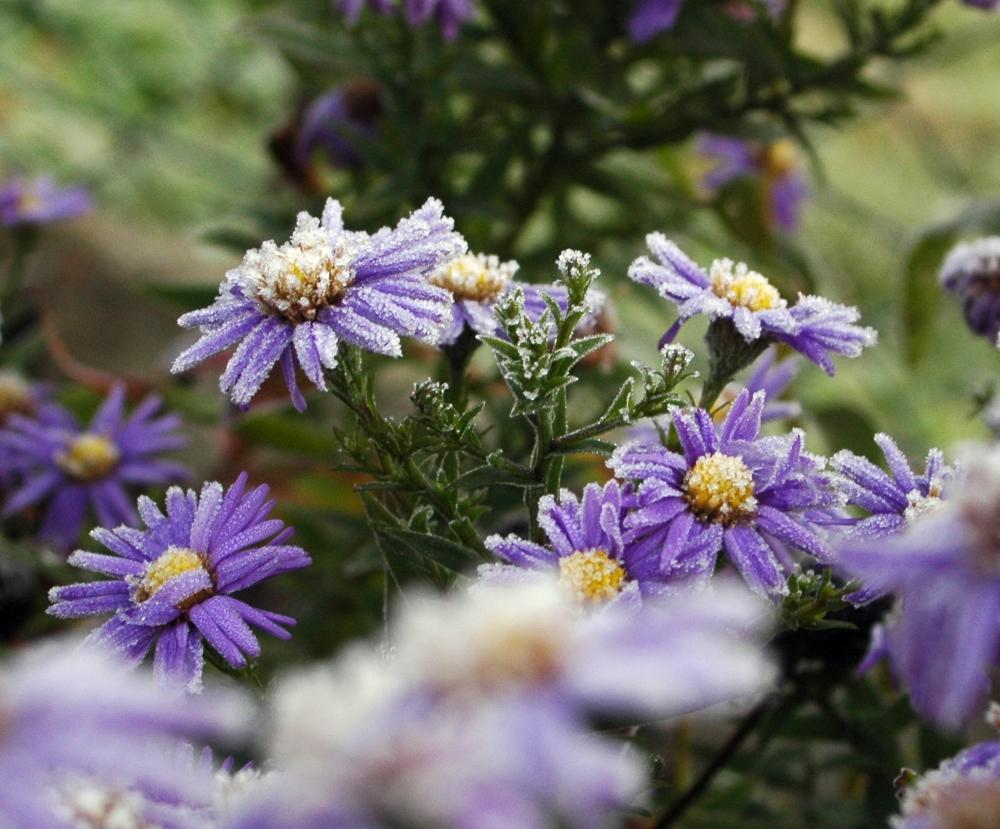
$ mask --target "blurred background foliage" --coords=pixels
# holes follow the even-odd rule
[[[939,259],[954,240],[1000,229],[999,19],[951,2],[794,1],[795,28],[729,20],[709,1],[689,0],[675,30],[635,47],[621,36],[630,5],[591,0],[537,3],[490,0],[452,44],[433,26],[410,30],[401,20],[366,14],[352,30],[327,0],[188,0],[174,3],[107,0],[9,0],[0,9],[0,175],[46,173],[91,187],[99,209],[80,220],[46,229],[32,264],[32,282],[40,299],[42,336],[14,355],[32,373],[79,384],[63,398],[81,412],[93,407],[111,375],[126,376],[136,391],[155,386],[190,422],[195,443],[186,456],[197,478],[231,479],[244,466],[269,484],[317,565],[262,586],[267,605],[304,621],[291,643],[264,649],[264,668],[330,652],[336,643],[379,627],[385,586],[351,475],[332,472],[338,407],[328,399],[295,416],[278,384],[247,415],[234,412],[215,388],[217,363],[196,377],[170,381],[166,367],[186,340],[174,323],[180,310],[205,304],[244,249],[270,237],[285,239],[298,209],[317,211],[328,194],[344,201],[349,225],[370,230],[395,219],[429,195],[439,195],[475,249],[517,258],[528,281],[550,281],[558,251],[571,245],[592,252],[615,308],[617,368],[608,355],[587,369],[578,399],[596,414],[634,358],[655,363],[657,339],[674,318],[670,307],[625,278],[629,262],[644,251],[643,234],[661,229],[705,263],[722,254],[746,260],[790,293],[802,289],[858,306],[882,343],[856,361],[841,360],[835,380],[806,365],[794,385],[813,450],[873,452],[872,432],[886,430],[913,456],[987,433],[975,412],[1000,363],[995,347],[970,335],[955,304],[936,287]],[[870,735],[889,719],[913,730],[912,716],[869,681],[833,692],[819,674],[807,677],[819,708],[773,711],[759,740],[693,816],[690,826],[861,826],[892,809],[887,778],[903,761],[924,766],[950,748],[925,730],[906,753]],[[711,198],[699,181],[709,165],[696,149],[702,130],[764,139],[795,137],[810,192],[796,233],[769,228],[758,191],[744,181]],[[366,100],[366,113],[380,112],[375,141],[358,141],[359,159],[341,166],[296,160],[290,150],[309,102],[347,83]],[[796,754],[801,739],[826,745],[823,763],[848,764],[845,751],[876,775],[871,797],[832,812],[787,795],[815,782],[817,760]],[[412,382],[440,370],[432,350],[411,346],[406,362],[377,361],[380,409],[406,412]],[[510,409],[483,349],[473,367],[488,423],[503,423]],[[895,40],[878,28],[902,9],[930,19]],[[509,503],[493,502],[490,527],[508,527],[519,505],[512,489]],[[569,483],[606,476],[601,458],[579,460]],[[661,777],[675,787],[691,774],[678,759]],[[682,335],[703,360],[696,321]],[[26,635],[47,625],[36,612]]]

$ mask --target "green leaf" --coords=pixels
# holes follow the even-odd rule
[[[298,414],[294,415],[279,413],[250,413],[237,422],[235,430],[239,436],[252,443],[315,457],[331,457],[337,453],[339,446],[337,438],[328,426],[321,426]]]
[[[407,529],[379,524],[374,524],[373,529],[384,538],[400,543],[415,553],[446,568],[455,572],[466,572],[472,564],[480,561],[479,556],[472,550],[460,544],[436,535],[430,535]]]

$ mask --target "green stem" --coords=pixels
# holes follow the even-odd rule
[[[741,722],[736,730],[713,758],[695,781],[674,804],[670,809],[666,812],[652,825],[652,829],[665,829],[674,825],[684,816],[697,800],[709,787],[717,775],[726,767],[774,704],[773,698],[767,698],[754,706]]]
[[[455,342],[442,349],[445,360],[447,372],[447,380],[449,388],[448,397],[453,406],[460,411],[464,411],[468,403],[468,385],[467,370],[472,357],[480,344],[477,334],[471,328],[465,328]]]

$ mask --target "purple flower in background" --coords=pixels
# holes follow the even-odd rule
[[[824,561],[829,558],[828,548],[813,522],[813,512],[831,509],[839,500],[817,459],[804,452],[804,435],[798,430],[785,437],[758,437],[765,397],[760,391],[752,397],[744,390],[735,400],[721,426],[717,428],[708,412],[700,409],[674,412],[673,421],[684,454],[673,453],[662,447],[631,443],[617,449],[608,464],[620,478],[639,481],[638,506],[626,521],[634,557],[658,562],[664,577],[675,581],[704,583],[712,576],[719,551],[724,550],[750,586],[759,593],[776,597],[788,591],[783,569],[789,565],[783,543]]]
[[[350,168],[362,166],[364,159],[357,147],[374,139],[376,134],[375,123],[381,111],[378,88],[376,82],[366,79],[357,79],[317,97],[305,110],[295,144],[296,163],[304,169],[313,155],[319,150],[332,166]]]
[[[635,41],[640,43],[648,41],[661,32],[672,28],[685,0],[638,0],[628,23],[629,36]]]
[[[242,726],[243,708],[227,696],[192,700],[167,692],[146,675],[130,673],[103,651],[63,643],[38,647],[5,664],[0,680],[0,772],[5,784],[0,789],[0,825],[28,829],[73,829],[81,824],[62,818],[56,793],[79,793],[80,778],[99,779],[106,790],[137,788],[158,792],[175,800],[205,801],[211,798],[211,781],[176,763],[173,756],[177,741],[227,734]]]
[[[11,415],[5,428],[0,431],[0,451],[17,483],[7,497],[3,515],[10,515],[42,502],[46,505],[39,536],[63,552],[71,549],[91,509],[101,524],[110,525],[133,521],[136,515],[129,489],[164,484],[186,478],[184,466],[158,457],[161,453],[187,445],[186,439],[179,433],[180,417],[161,413],[161,399],[152,395],[143,400],[128,417],[125,413],[125,388],[116,384],[87,427],[83,427],[66,412],[49,410],[47,416],[36,419],[19,414]]]
[[[975,334],[984,336],[995,343],[1000,332],[1000,236],[992,236],[957,245],[949,253],[945,259],[939,274],[939,281],[942,288],[959,299],[965,319],[969,327]]]
[[[473,14],[472,0],[403,0],[405,12],[408,21],[412,26],[421,25],[433,18],[437,20],[446,39],[451,40],[455,38],[462,23],[471,18]]]
[[[628,21],[629,36],[635,41],[641,43],[646,42],[661,32],[672,29],[685,0],[636,0],[633,12]],[[741,20],[753,19],[754,9],[740,0],[726,4],[726,10],[731,16]],[[787,0],[765,0],[772,17],[778,15],[784,10]]]
[[[1000,0],[963,0],[964,4],[986,10],[995,10],[1000,8]]]
[[[894,674],[907,686],[915,709],[944,726],[957,727],[965,721],[987,690],[986,671],[996,663],[1000,639],[1000,541],[996,518],[1000,504],[1000,448],[983,448],[963,465],[964,476],[950,492],[947,502],[900,533],[875,539],[849,539],[838,549],[837,560],[848,573],[858,578],[870,594],[894,593],[901,601],[885,625],[882,651],[888,655]]]
[[[437,20],[446,39],[451,40],[455,38],[461,25],[473,16],[472,0],[341,0],[340,8],[351,24],[356,21],[366,4],[381,13],[390,13],[396,10],[401,2],[407,22],[412,26],[421,26],[433,18]]]
[[[900,814],[891,820],[891,829],[989,829],[995,825],[1000,814],[1000,741],[990,741],[972,746],[906,786],[901,795]]]
[[[632,280],[651,287],[678,307],[679,320],[664,335],[664,341],[671,341],[683,323],[694,315],[705,314],[714,320],[729,320],[742,338],[749,344],[763,337],[787,344],[832,375],[836,371],[829,354],[858,357],[864,348],[875,344],[878,334],[872,329],[855,325],[860,315],[856,308],[838,304],[821,297],[800,295],[797,303],[790,307],[777,290],[763,275],[729,259],[715,260],[707,273],[661,233],[652,233],[645,238],[655,261],[645,256],[632,261],[628,274]]]
[[[511,535],[504,537],[493,535],[486,540],[487,549],[509,564],[481,567],[481,575],[490,579],[511,577],[522,569],[557,572],[561,584],[575,600],[581,603],[603,603],[611,601],[637,602],[643,596],[662,592],[664,586],[658,559],[636,558],[624,540],[623,521],[627,512],[629,499],[616,480],[602,486],[593,482],[585,486],[581,500],[567,490],[561,491],[558,502],[548,494],[539,502],[538,521],[550,543],[548,547]]]
[[[7,226],[35,225],[71,219],[89,211],[92,207],[90,195],[85,187],[79,186],[64,188],[58,187],[52,179],[47,177],[39,177],[30,181],[19,178],[10,179],[0,187],[0,223]]]
[[[238,343],[220,380],[220,387],[237,405],[246,407],[279,361],[295,408],[302,411],[306,405],[296,378],[296,364],[318,389],[326,390],[324,372],[335,367],[341,340],[375,353],[401,356],[400,334],[435,343],[451,313],[452,295],[428,283],[426,276],[444,262],[465,252],[465,243],[437,200],[431,199],[392,229],[384,228],[372,235],[344,230],[340,203],[329,199],[321,220],[301,211],[291,240],[279,246],[271,240],[246,254],[240,266],[228,272],[213,306],[181,316],[180,326],[201,328],[202,338],[176,358],[172,371],[181,372]]]
[[[203,662],[203,637],[232,668],[242,668],[261,651],[250,624],[284,640],[290,636],[283,626],[295,625],[295,619],[255,608],[231,596],[267,578],[307,566],[311,560],[301,547],[285,544],[292,531],[279,520],[267,517],[273,504],[264,485],[245,493],[247,477],[244,472],[227,491],[218,482],[205,483],[200,495],[173,486],[166,494],[166,516],[149,498],[139,498],[139,510],[146,528],[95,529],[91,536],[115,555],[76,551],[68,560],[73,565],[113,579],[52,588],[50,614],[65,619],[113,612],[114,616],[95,632],[94,639],[115,649],[137,664],[155,644],[154,666],[158,675],[182,680],[191,690],[199,689]]]
[[[699,152],[716,161],[716,165],[704,177],[703,181],[708,190],[717,191],[730,182],[739,179],[751,179],[757,181],[762,190],[767,207],[767,220],[787,232],[792,232],[797,228],[800,205],[808,193],[795,145],[788,139],[781,139],[767,143],[710,134],[702,137],[699,143]]]

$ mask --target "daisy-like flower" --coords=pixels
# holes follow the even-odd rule
[[[0,825],[22,829],[77,829],[81,823],[66,819],[66,806],[93,807],[97,798],[123,813],[136,802],[116,804],[111,793],[141,789],[154,790],[176,802],[210,802],[212,781],[175,762],[174,750],[179,740],[231,735],[242,728],[246,711],[235,697],[210,695],[196,700],[179,698],[142,673],[129,673],[110,653],[72,643],[58,643],[35,648],[4,665],[0,677],[0,772],[5,784],[0,789]],[[84,824],[110,827],[129,824]],[[80,787],[85,778],[95,785]]]
[[[65,620],[107,613],[115,614],[92,635],[95,640],[114,648],[136,664],[155,646],[154,666],[158,675],[182,680],[192,690],[199,689],[203,663],[203,638],[232,668],[242,668],[261,651],[251,625],[281,639],[291,638],[284,627],[296,624],[293,618],[252,607],[231,595],[273,576],[307,566],[311,560],[302,548],[285,543],[293,531],[277,519],[267,517],[273,505],[266,484],[246,492],[247,475],[243,473],[227,491],[218,482],[205,483],[200,494],[173,486],[166,494],[166,515],[149,498],[139,498],[139,511],[146,528],[95,529],[90,535],[114,555],[75,551],[68,562],[82,569],[112,577],[108,580],[75,584],[51,589],[49,614]]]
[[[210,356],[239,343],[220,380],[220,387],[237,405],[246,407],[278,362],[295,407],[301,411],[306,405],[296,381],[296,365],[318,389],[326,390],[324,371],[335,367],[341,340],[375,353],[401,356],[401,334],[436,343],[450,316],[451,293],[430,284],[425,277],[439,265],[465,252],[465,243],[437,200],[431,199],[392,229],[384,228],[374,234],[344,230],[340,203],[329,199],[321,220],[301,212],[291,239],[279,246],[271,240],[246,254],[240,266],[228,272],[213,306],[181,316],[180,326],[201,328],[202,337],[175,360],[173,372],[185,371]]]
[[[1000,331],[1000,235],[981,238],[955,246],[946,257],[939,274],[939,283],[944,290],[956,296],[960,303],[966,323],[973,332],[995,342]]]
[[[126,417],[124,385],[115,386],[85,428],[63,410],[52,410],[38,419],[15,413],[9,417],[5,428],[0,431],[0,453],[17,483],[7,497],[3,514],[10,515],[41,503],[46,505],[39,536],[61,551],[68,551],[77,539],[90,509],[101,524],[110,525],[133,521],[136,515],[129,489],[166,484],[187,477],[183,465],[158,457],[164,452],[185,446],[187,441],[178,431],[182,423],[177,415],[162,413],[159,397],[148,396]]]
[[[0,185],[0,224],[11,226],[38,225],[71,219],[89,211],[93,205],[86,187],[80,186],[61,188],[49,177],[39,177],[29,181],[18,177]]]
[[[674,337],[681,324],[695,315],[704,314],[715,320],[729,320],[745,343],[753,343],[761,339],[784,342],[832,375],[836,371],[829,354],[858,357],[863,349],[876,343],[877,335],[874,329],[858,326],[859,313],[856,308],[838,304],[821,297],[800,295],[797,303],[791,307],[765,276],[729,259],[715,260],[707,273],[661,233],[651,233],[645,240],[655,260],[645,257],[637,258],[629,267],[629,277],[634,281],[648,285],[678,307],[679,319],[663,338],[668,341]]]
[[[814,516],[840,503],[818,459],[804,452],[804,435],[799,429],[784,437],[758,437],[765,398],[760,391],[752,397],[744,390],[735,400],[720,428],[703,409],[675,411],[672,420],[684,454],[673,453],[661,446],[633,443],[618,448],[608,463],[618,477],[639,482],[637,509],[626,519],[627,537],[635,547],[632,556],[658,559],[663,576],[668,580],[703,583],[711,577],[719,551],[724,551],[749,584],[758,593],[777,597],[787,592],[783,543],[824,561],[830,553],[814,522]]]
[[[904,789],[901,798],[900,813],[889,821],[891,829],[992,829],[996,824],[1000,809],[1000,741],[991,741],[974,745],[941,764],[938,768],[923,775]]]
[[[704,175],[703,182],[710,191],[717,191],[732,181],[740,179],[751,179],[759,185],[767,208],[768,223],[791,233],[797,226],[800,207],[808,193],[795,144],[787,138],[765,143],[711,134],[702,137],[698,147],[701,154],[716,161],[716,166]]]
[[[508,564],[483,566],[480,574],[487,579],[516,579],[519,572],[541,570],[554,572],[571,597],[581,603],[602,604],[610,601],[641,602],[641,596],[661,593],[664,585],[657,557],[636,558],[624,540],[623,521],[627,513],[628,498],[617,481],[610,481],[602,487],[594,482],[585,486],[581,500],[565,489],[561,492],[558,501],[547,494],[539,503],[538,520],[549,541],[548,547],[511,535],[504,537],[493,535],[486,539],[486,548]]]
[[[987,689],[987,671],[996,664],[1000,646],[1000,536],[996,519],[1000,505],[1000,448],[984,447],[962,463],[963,476],[948,490],[948,500],[898,534],[876,539],[848,539],[837,552],[837,561],[873,594],[894,593],[899,599],[896,607],[884,626],[880,651],[887,655],[894,673],[908,689],[915,709],[944,726],[955,727],[966,721]]]

